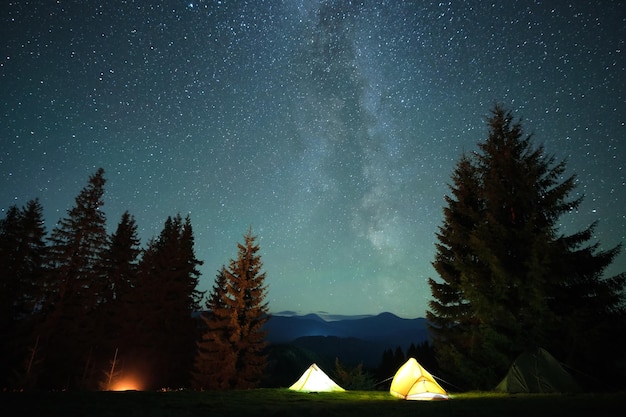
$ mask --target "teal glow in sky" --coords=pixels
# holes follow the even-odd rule
[[[221,1],[29,2],[17,0],[1,5],[0,70],[0,209],[40,197],[49,232],[99,166],[104,168],[107,180],[104,209],[112,231],[126,209],[136,217],[143,243],[160,232],[168,215],[190,215],[194,227],[197,257],[204,261],[200,290],[211,288],[217,270],[236,254],[236,245],[250,226],[258,236],[267,277],[270,310],[343,314],[373,314],[388,311],[404,317],[423,317],[430,297],[427,278],[432,277],[435,237],[452,171],[460,155],[487,137],[485,120],[495,100],[510,108],[548,151],[568,160],[568,174],[578,174],[578,192],[587,196],[579,211],[561,220],[564,233],[572,233],[599,219],[597,237],[606,249],[626,239],[626,6],[620,1],[409,2],[405,1]],[[626,271],[626,255],[621,253],[609,273]]]

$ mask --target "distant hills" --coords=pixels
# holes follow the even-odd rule
[[[331,319],[325,319],[316,314],[294,315],[290,312],[274,313],[265,326],[267,333],[266,338],[271,345],[289,344],[305,351],[312,352],[318,357],[333,360],[337,357],[343,364],[355,366],[362,362],[365,367],[374,368],[378,366],[381,360],[383,352],[387,349],[395,350],[399,346],[405,352],[411,344],[419,344],[428,339],[425,318],[409,319],[403,319],[391,313],[384,313],[374,316],[327,316]]]

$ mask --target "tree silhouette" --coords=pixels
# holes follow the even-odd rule
[[[138,259],[141,252],[140,247],[140,241],[137,235],[137,225],[133,216],[127,210],[122,216],[115,232],[107,239],[107,246],[103,254],[103,263],[106,274],[106,285],[103,294],[103,299],[107,302],[117,301],[124,298],[132,289],[136,284],[138,269]]]
[[[38,200],[29,201],[25,208],[9,207],[5,218],[0,220],[0,331],[1,381],[4,387],[58,389],[97,389],[101,386],[103,373],[111,372],[111,357],[115,358],[115,374],[133,375],[144,382],[143,388],[182,387],[188,384],[198,337],[197,321],[194,316],[200,308],[203,293],[197,290],[201,262],[195,258],[193,229],[189,217],[169,216],[159,237],[149,241],[145,250],[141,251],[134,217],[125,211],[114,234],[108,236],[105,227],[106,219],[102,210],[105,180],[104,170],[99,168],[76,198],[74,205],[57,224],[46,241],[42,210]]]
[[[266,273],[261,271],[262,263],[256,238],[250,229],[244,237],[244,244],[238,244],[238,257],[230,261],[228,268],[224,267],[220,270],[206,304],[208,310],[202,317],[205,328],[202,338],[199,342],[195,362],[193,375],[193,386],[197,389],[243,389],[252,388],[258,385],[266,365],[266,356],[263,351],[266,346],[265,333],[262,328],[269,318],[267,305],[264,301],[267,292],[264,283]]]
[[[103,254],[102,263],[105,279],[102,296],[103,303],[100,309],[97,322],[100,351],[99,360],[102,367],[109,363],[111,355],[117,357],[120,347],[124,353],[128,344],[133,341],[135,335],[124,332],[126,321],[133,316],[128,310],[128,300],[137,287],[138,281],[138,262],[141,251],[140,246],[140,241],[137,235],[137,227],[134,217],[126,211],[122,215],[115,232],[108,237],[107,244]],[[116,361],[119,367],[119,361]]]
[[[102,294],[104,287],[104,278],[101,266],[101,257],[106,244],[107,236],[105,227],[106,219],[102,210],[105,179],[104,171],[101,167],[89,179],[88,185],[76,196],[75,205],[68,212],[67,217],[61,219],[51,233],[48,263],[49,272],[46,287],[47,294],[42,306],[45,318],[40,329],[41,345],[45,351],[47,375],[47,383],[64,387],[84,386],[92,372],[92,359],[96,329],[93,323],[95,313],[102,300]]]
[[[489,136],[476,153],[462,156],[452,176],[451,195],[447,196],[443,224],[439,229],[436,257],[433,264],[442,281],[428,279],[433,297],[427,314],[440,366],[472,388],[492,389],[520,351],[540,344],[570,362],[581,358],[581,352],[574,349],[584,333],[587,337],[585,358],[592,351],[596,352],[607,331],[606,323],[623,318],[625,274],[603,279],[603,272],[620,250],[620,246],[600,252],[598,244],[587,244],[593,236],[594,225],[572,236],[558,235],[558,217],[575,210],[583,198],[570,200],[569,196],[575,185],[575,176],[563,177],[566,162],[556,162],[555,157],[546,154],[542,146],[534,147],[529,136],[524,136],[520,122],[514,122],[511,113],[496,104],[489,119]]]
[[[352,390],[371,390],[376,384],[374,377],[368,372],[363,369],[363,364],[361,363],[352,367],[347,367],[339,362],[339,358],[335,358],[334,378],[338,384],[340,386],[345,389]]]
[[[18,375],[18,379],[24,381],[32,381],[33,361],[24,358],[32,356],[31,345],[36,342],[32,337],[32,327],[36,320],[38,308],[43,296],[42,290],[45,276],[44,262],[46,255],[45,237],[46,233],[43,220],[43,209],[38,199],[29,201],[21,210],[14,206],[8,209],[5,219],[0,221],[0,332],[3,336],[0,343],[0,373],[2,386],[11,386],[10,379],[16,364],[26,360],[32,366],[26,367],[28,375]],[[23,383],[17,386],[23,388]]]
[[[168,217],[159,236],[149,242],[140,261],[137,285],[130,295],[124,301],[127,319],[123,324],[122,335],[131,336],[120,348],[120,359],[138,368],[147,385],[152,388],[173,387],[181,387],[187,385],[193,360],[197,335],[193,314],[200,309],[200,300],[203,294],[196,290],[200,274],[197,268],[203,263],[195,258],[193,232],[189,216],[184,220],[178,215],[174,217]]]

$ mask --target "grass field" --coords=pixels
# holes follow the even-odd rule
[[[477,416],[500,417],[517,416],[534,417],[551,416],[620,417],[626,413],[626,393],[559,395],[515,395],[484,393],[453,394],[449,401],[407,401],[394,398],[388,392],[370,391],[350,391],[343,393],[302,393],[281,389],[258,389],[249,391],[207,392],[183,391],[161,392],[4,392],[0,393],[0,403],[4,415],[34,416],[137,417],[142,416],[159,417],[226,416],[230,417],[275,416],[304,417],[308,416],[375,417],[389,417],[419,416],[436,417]]]

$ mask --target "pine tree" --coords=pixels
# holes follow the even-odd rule
[[[414,358],[425,368],[430,372],[434,374],[439,374],[439,368],[437,363],[432,345],[426,340],[417,345],[411,344],[407,351],[407,358]]]
[[[103,304],[99,311],[97,328],[101,330],[98,333],[100,350],[99,361],[103,366],[109,363],[111,355],[115,352],[116,357],[119,350],[133,336],[124,333],[124,322],[128,319],[126,301],[137,286],[138,274],[138,260],[141,252],[139,239],[137,235],[137,226],[134,218],[127,210],[122,215],[115,232],[109,236],[106,247],[103,253],[102,264],[105,280],[104,290],[102,294]]]
[[[463,155],[452,177],[451,196],[447,196],[443,223],[438,232],[437,252],[433,264],[442,281],[429,280],[433,297],[427,313],[440,365],[472,388],[486,389],[494,386],[520,351],[538,345],[570,359],[576,358],[564,338],[555,339],[554,334],[578,335],[588,325],[601,332],[600,327],[587,317],[577,317],[576,310],[591,314],[602,303],[603,319],[623,317],[625,274],[605,279],[601,275],[620,250],[620,246],[600,252],[598,244],[589,244],[594,226],[572,236],[558,235],[558,220],[560,216],[576,209],[583,199],[568,199],[575,185],[575,176],[563,177],[566,162],[556,162],[555,156],[547,156],[542,146],[534,147],[530,136],[524,136],[521,124],[500,106],[496,106],[489,121],[489,135],[487,141],[479,144],[479,151],[470,156]]]
[[[197,290],[199,275],[198,266],[203,263],[195,258],[193,232],[189,216],[184,220],[178,215],[174,217],[168,217],[158,238],[149,241],[140,262],[137,286],[126,300],[124,309],[130,320],[123,324],[122,335],[133,335],[125,346],[120,346],[120,356],[127,363],[145,363],[143,375],[150,380],[147,384],[155,388],[170,387],[182,387],[187,384],[194,357],[197,334],[193,314],[200,309],[200,301],[203,294]]]
[[[21,218],[21,214],[18,206],[11,206],[7,211],[5,218],[0,221],[0,311],[0,330],[4,333],[12,324],[16,320],[15,301],[21,291],[21,285],[18,271],[21,261],[17,253],[17,246],[20,240]]]
[[[106,303],[117,301],[124,298],[132,289],[136,285],[138,266],[138,258],[140,254],[140,241],[137,234],[137,225],[133,216],[126,210],[122,216],[115,232],[107,239],[107,246],[103,256],[103,265],[106,272],[106,284],[103,295],[103,298]]]
[[[40,290],[44,273],[44,262],[46,254],[45,237],[46,233],[43,218],[43,210],[38,199],[28,201],[26,206],[19,210],[16,206],[10,207],[4,220],[0,221],[0,279],[1,309],[0,330],[9,323],[22,320],[31,317],[34,313],[37,305],[41,300]]]
[[[34,342],[32,335],[32,327],[36,319],[39,304],[42,299],[42,288],[45,271],[44,262],[46,255],[45,237],[46,233],[43,218],[43,208],[36,198],[30,201],[20,210],[15,205],[8,209],[6,217],[0,223],[0,333],[2,337],[0,352],[1,361],[0,374],[4,377],[0,382],[8,387],[8,378],[16,363],[20,363],[28,353],[29,346]]]
[[[266,345],[263,327],[269,318],[268,307],[266,301],[265,272],[261,271],[263,265],[259,253],[259,247],[250,229],[244,237],[244,244],[238,244],[238,258],[230,261],[228,268],[224,267],[220,270],[206,304],[208,311],[203,317],[205,331],[198,345],[193,375],[193,386],[197,389],[244,389],[256,387],[260,382],[266,363],[266,356],[264,352]]]
[[[76,198],[74,207],[69,210],[67,217],[60,220],[51,233],[48,263],[49,272],[46,284],[46,298],[42,306],[45,319],[40,329],[41,343],[45,353],[48,376],[47,382],[52,385],[60,384],[64,387],[77,385],[84,386],[94,370],[92,359],[95,337],[94,315],[101,303],[105,284],[101,262],[107,239],[105,214],[102,210],[105,180],[103,168],[99,168]]]
[[[566,276],[567,280],[559,282],[551,282],[551,292],[556,295],[550,297],[549,306],[557,318],[546,332],[546,338],[555,342],[552,352],[576,370],[600,380],[604,380],[608,387],[626,388],[626,371],[622,365],[626,360],[626,339],[617,335],[626,335],[626,273],[604,278],[604,272],[622,248],[621,244],[607,250],[600,250],[600,243],[587,244],[595,235],[596,222],[586,229],[571,236],[560,236],[553,248],[554,260],[553,266],[555,275]]]
[[[376,385],[376,382],[371,374],[363,369],[363,364],[361,363],[353,367],[347,367],[339,362],[339,358],[335,358],[334,378],[338,384],[340,386],[348,390],[369,390]]]
[[[463,281],[474,287],[465,289],[461,277],[480,276],[481,265],[471,250],[468,244],[472,231],[478,223],[483,211],[480,197],[480,188],[477,171],[469,157],[463,154],[452,176],[451,196],[445,197],[448,206],[444,208],[444,223],[437,234],[436,255],[433,265],[443,282],[436,281],[431,278],[429,282],[433,298],[429,303],[430,310],[426,313],[431,332],[435,334],[434,345],[440,359],[462,379],[469,379],[478,372],[482,372],[483,367],[473,361],[471,356],[462,355],[459,351],[471,350],[477,345],[475,335],[479,323],[472,313],[472,308],[464,291],[474,292],[480,283],[479,279]]]
[[[192,388],[200,390],[206,389],[215,390],[227,390],[232,388],[235,383],[237,352],[231,343],[231,332],[235,325],[232,321],[233,315],[232,310],[226,302],[228,297],[226,276],[223,270],[220,269],[206,303],[207,310],[202,313],[201,317],[203,329],[201,338],[197,343],[197,348],[192,375]]]

